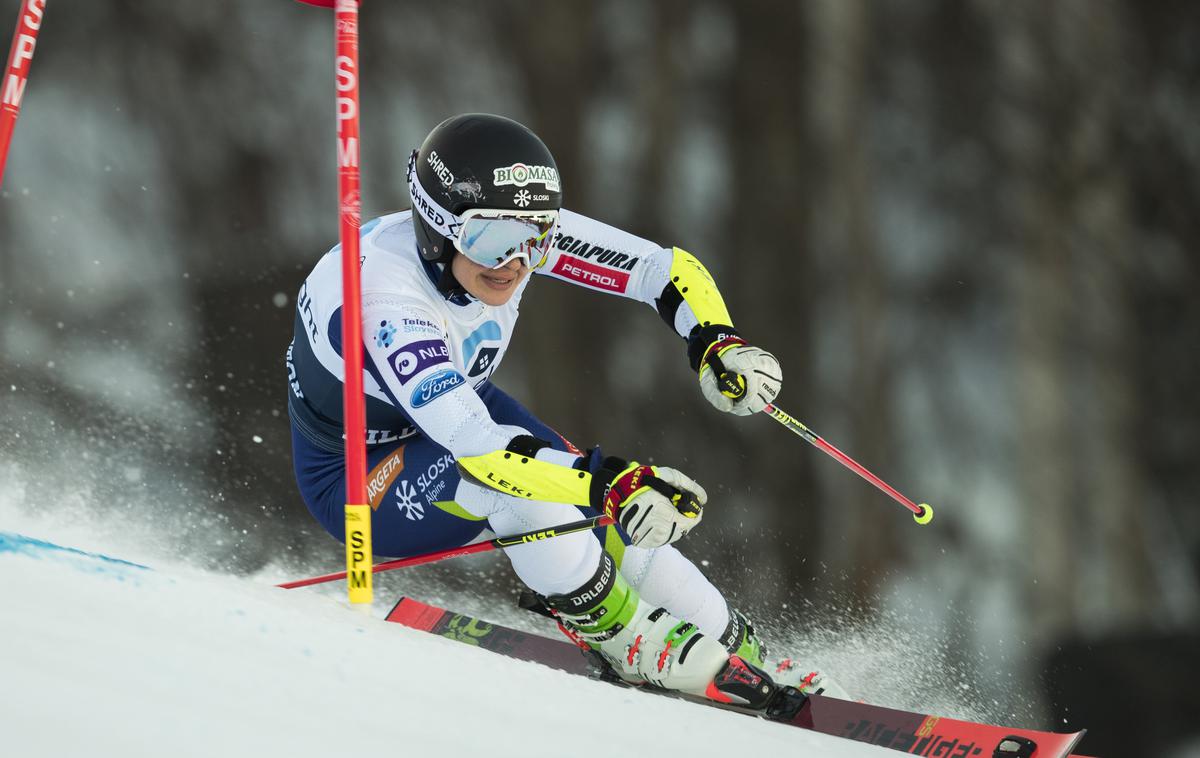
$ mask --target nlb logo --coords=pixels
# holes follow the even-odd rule
[[[448,346],[441,340],[423,340],[410,343],[388,356],[388,362],[402,385],[427,368],[450,361]]]
[[[428,404],[438,397],[465,382],[464,378],[456,371],[447,369],[439,372],[425,379],[416,386],[411,397],[411,404],[413,408],[418,408]]]

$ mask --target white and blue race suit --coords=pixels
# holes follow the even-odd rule
[[[460,480],[454,459],[504,449],[515,436],[527,434],[553,443],[536,457],[565,466],[572,465],[580,452],[491,382],[512,337],[528,276],[505,305],[492,307],[467,296],[445,297],[435,286],[441,270],[420,257],[409,210],[369,221],[361,230],[361,255],[368,474],[374,548],[378,555],[403,556],[471,543],[488,529],[500,535],[539,529],[593,515],[587,508],[522,500]],[[342,289],[339,245],[320,259],[298,293],[294,339],[286,352],[295,475],[307,507],[333,537],[344,540],[345,479],[342,430]],[[564,209],[547,261],[533,273],[644,302],[653,307],[669,281],[673,250]],[[694,572],[708,589],[691,603],[707,606],[690,614],[711,615],[718,634],[728,619],[723,598],[674,547],[640,551],[617,529],[598,536],[586,533],[526,544],[506,551],[522,581],[541,593],[569,592],[587,580],[597,565],[602,542],[623,561],[622,570],[635,586],[651,575],[651,562],[677,567],[662,579],[663,586],[680,581],[674,574]],[[685,302],[675,310],[672,327],[684,338],[698,322]]]

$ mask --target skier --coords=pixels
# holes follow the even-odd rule
[[[407,177],[412,209],[371,220],[360,229],[367,425],[368,486],[375,553],[400,557],[473,542],[486,529],[501,535],[550,527],[602,511],[613,516],[620,526],[524,544],[505,550],[516,573],[540,598],[575,642],[596,652],[624,679],[724,700],[752,701],[745,684],[761,674],[765,651],[756,630],[673,544],[700,523],[707,497],[701,485],[679,470],[578,450],[490,381],[511,340],[521,298],[534,273],[648,303],[683,340],[703,396],[721,411],[743,416],[761,411],[780,391],[782,372],[776,358],[741,338],[709,273],[695,257],[678,248],[665,248],[561,207],[561,184],[554,158],[538,136],[515,121],[488,114],[465,114],[443,121],[410,156]],[[320,260],[298,293],[294,339],[287,353],[294,464],[298,484],[309,510],[334,537],[344,541],[344,493],[340,250],[337,246]],[[785,668],[781,676],[807,693],[834,687],[823,677]],[[741,376],[737,389],[726,395],[717,377]]]

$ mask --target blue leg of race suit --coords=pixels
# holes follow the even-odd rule
[[[476,539],[488,526],[486,518],[469,512],[453,502],[461,481],[450,452],[423,436],[415,436],[395,443],[379,445],[368,450],[368,498],[373,508],[372,525],[374,553],[381,556],[400,557],[468,544]],[[328,532],[340,541],[344,541],[345,476],[343,456],[317,449],[293,428],[293,459],[296,478],[307,508]],[[501,424],[520,426],[559,450],[568,451],[568,443],[511,397],[488,382],[479,392],[494,420]],[[621,530],[596,530],[597,537],[618,559],[628,541]],[[596,514],[591,508],[582,508],[565,521]],[[529,527],[542,528],[551,524]]]
[[[373,509],[372,523],[374,551],[377,555],[403,557],[474,542],[489,526],[497,533],[506,534],[545,528],[595,514],[594,509],[526,501],[461,481],[449,451],[418,435],[400,442],[376,446],[368,451],[368,497]],[[698,625],[707,634],[720,636],[728,619],[727,603],[716,588],[673,545],[649,550],[628,546],[628,537],[617,527],[595,530],[595,535],[574,534],[517,546],[504,550],[518,576],[533,589],[544,594],[571,592],[590,579],[598,564],[601,547],[613,555],[622,573],[646,600]],[[317,449],[293,429],[293,455],[296,478],[310,512],[338,541],[344,541],[345,476],[343,456]],[[479,392],[494,419],[501,424],[519,426],[559,450],[568,450],[568,443],[509,396],[489,383]]]

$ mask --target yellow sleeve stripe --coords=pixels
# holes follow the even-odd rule
[[[579,505],[590,505],[591,474],[504,450],[499,450],[483,455],[458,458],[457,463],[461,473],[468,481],[524,499]]]
[[[733,326],[731,317],[713,278],[699,260],[689,253],[675,246],[670,275],[672,283],[693,312],[702,326],[713,324]]]

